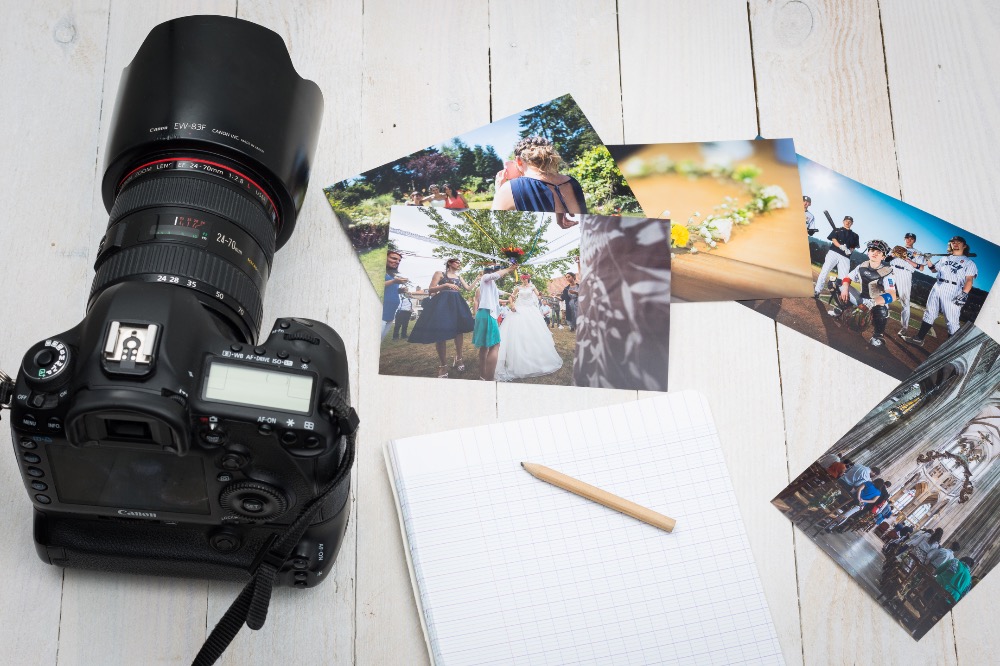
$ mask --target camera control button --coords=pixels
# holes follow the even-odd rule
[[[25,438],[20,439],[20,446],[25,449],[34,449],[37,447],[37,443],[31,439]]]
[[[241,344],[232,344],[230,347],[231,351],[235,352],[239,352],[242,351],[243,347]]]
[[[296,443],[298,439],[298,435],[295,431],[287,430],[282,434],[281,439],[282,442],[287,445],[291,445]]]
[[[48,487],[46,483],[39,481],[33,481],[29,484],[31,488],[37,491],[44,491],[48,489]]]
[[[307,448],[316,448],[320,443],[320,439],[315,436],[310,436],[305,440],[305,444]]]
[[[290,323],[287,321],[283,321],[279,322],[279,327],[282,329],[287,329],[290,327]]]
[[[45,393],[32,393],[29,398],[28,403],[31,407],[38,408],[42,408],[45,403],[46,397]]]
[[[45,476],[45,474],[43,470],[39,468],[35,467],[26,467],[26,473],[30,476],[36,478],[41,478]]]
[[[21,424],[27,427],[35,428],[38,425],[36,417],[32,414],[23,414],[21,420]]]
[[[203,428],[198,432],[203,442],[212,446],[222,445],[226,441],[228,436],[225,430],[215,424],[213,424],[208,427]]]
[[[214,549],[220,552],[226,553],[235,551],[242,545],[240,536],[232,530],[223,529],[210,537],[209,542]]]
[[[254,348],[254,350],[255,354],[260,355],[264,355],[266,352],[266,348],[262,346],[258,346]]]
[[[258,429],[258,433],[262,435],[270,435],[273,431],[273,427],[269,424],[264,423],[264,424],[259,425]]]
[[[265,502],[259,499],[253,498],[248,498],[243,500],[241,505],[243,510],[249,513],[257,514],[263,511],[265,507]]]
[[[25,462],[33,464],[39,463],[42,459],[37,454],[28,452],[22,453],[22,458]]]
[[[46,368],[53,364],[56,359],[56,356],[50,348],[46,347],[36,353],[33,360],[38,367]]]
[[[308,578],[308,572],[299,571],[294,573],[294,579],[297,581],[306,581]]]
[[[311,358],[307,356],[304,356],[300,358],[300,362],[306,364],[307,364],[311,362]]]
[[[292,561],[293,568],[299,570],[303,570],[307,568],[308,564],[307,560],[303,558],[297,558]]]
[[[46,429],[53,431],[62,431],[62,424],[60,419],[56,417],[52,417],[46,421]]]
[[[44,504],[51,504],[51,498],[46,495],[42,494],[36,494],[34,497],[39,503]]]
[[[239,452],[228,452],[221,457],[219,464],[224,469],[234,471],[242,468],[249,463],[249,457]]]
[[[299,580],[297,580],[293,583],[294,587],[300,588],[304,588],[308,587],[308,585],[307,581]]]
[[[281,350],[277,352],[277,357],[280,359],[287,359],[289,356],[288,352],[284,350]]]

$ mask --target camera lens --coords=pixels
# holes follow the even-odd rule
[[[261,327],[263,296],[275,253],[290,237],[304,196],[321,121],[323,102],[319,87],[297,75],[279,35],[256,24],[222,16],[194,16],[172,20],[153,29],[122,76],[110,130],[102,192],[111,219],[99,249],[89,307],[110,287],[126,281],[161,283],[192,290],[201,303],[223,319],[243,341],[254,342]]]

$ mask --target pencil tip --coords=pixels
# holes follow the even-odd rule
[[[521,468],[524,468],[525,464],[523,461],[519,464],[523,467]]]

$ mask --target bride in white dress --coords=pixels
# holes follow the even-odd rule
[[[540,311],[539,295],[535,286],[530,283],[530,275],[522,274],[520,285],[513,290],[510,299],[511,312],[507,313],[500,326],[500,343],[495,377],[497,381],[508,381],[551,374],[561,368],[562,360],[556,349],[551,333]]]

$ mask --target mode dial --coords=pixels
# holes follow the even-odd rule
[[[36,343],[26,354],[22,363],[22,370],[26,379],[33,385],[50,384],[63,375],[71,360],[70,350],[67,344],[55,338]]]

